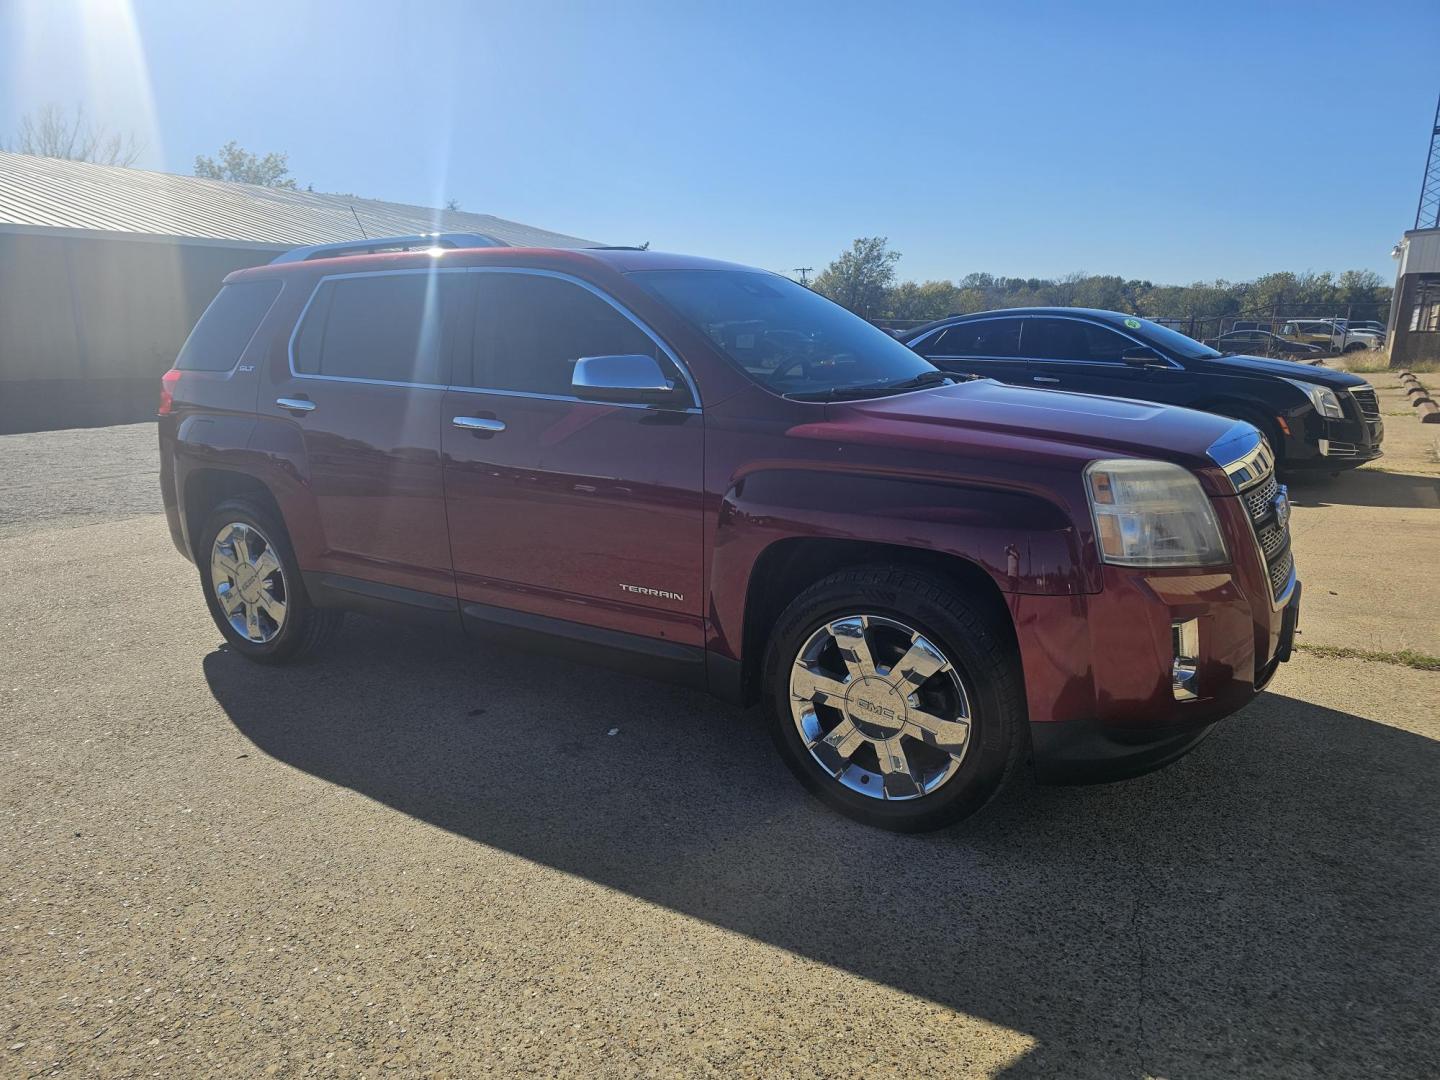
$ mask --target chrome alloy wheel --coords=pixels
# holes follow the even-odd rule
[[[247,640],[257,644],[267,643],[278,635],[285,622],[288,596],[283,570],[269,540],[254,526],[235,521],[222,527],[217,534],[212,548],[211,565],[211,586],[222,610],[234,630]]]
[[[956,773],[970,745],[971,699],[957,670],[936,645],[911,627],[893,619],[871,615],[847,615],[818,628],[799,651],[790,673],[791,716],[806,748],[824,770],[849,789],[875,799],[911,800],[935,791]]]

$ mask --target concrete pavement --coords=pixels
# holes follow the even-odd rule
[[[809,801],[775,758],[757,718],[679,688],[353,619],[328,658],[303,667],[262,671],[228,654],[207,616],[192,568],[173,551],[156,501],[139,505],[146,427],[93,435],[96,460],[119,462],[97,489],[60,447],[23,444],[52,464],[27,470],[11,436],[0,440],[0,465],[36,494],[7,490],[0,534],[0,706],[8,736],[0,770],[4,832],[0,1072],[10,1075],[373,1075],[1294,1077],[1425,1076],[1440,1056],[1440,942],[1433,928],[1440,874],[1440,675],[1384,664],[1299,656],[1260,698],[1177,765],[1139,781],[1094,788],[1019,788],[979,818],[952,832],[905,838],[863,829]],[[1334,507],[1308,507],[1300,555],[1308,584],[1352,575],[1353,550],[1333,566],[1320,555]],[[1306,636],[1345,633],[1309,610]],[[60,482],[73,487],[60,514],[45,501]]]

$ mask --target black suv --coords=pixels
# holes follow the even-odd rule
[[[1147,320],[1111,311],[1075,308],[1020,308],[951,317],[907,331],[900,339],[941,369],[984,376],[1018,385],[1134,399],[1193,408],[1248,421],[1268,437],[1283,469],[1337,472],[1380,457],[1383,426],[1374,389],[1357,375],[1287,361],[1221,353],[1183,334]]]

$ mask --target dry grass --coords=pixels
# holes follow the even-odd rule
[[[1388,652],[1382,652],[1359,648],[1316,644],[1296,643],[1295,648],[1318,657],[1356,659],[1392,664],[1427,671],[1440,671],[1440,658],[1408,649]]]
[[[1344,358],[1344,369],[1356,374],[1391,373],[1397,374],[1401,370],[1409,370],[1415,374],[1440,372],[1440,361],[1421,361],[1414,363],[1403,369],[1392,369],[1383,353],[1372,357],[1368,355],[1352,353]]]

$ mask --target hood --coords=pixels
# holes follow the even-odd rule
[[[1216,466],[1216,459],[1207,452],[1214,446],[1244,438],[1253,431],[1247,424],[1208,413],[1140,401],[1010,386],[987,378],[897,396],[848,402],[831,407],[836,421],[852,426],[863,422],[872,437],[885,434],[940,443],[995,441],[996,434],[1034,444],[1063,445],[1071,450],[1065,456],[1092,459],[1109,455],[1156,457],[1196,469]]]
[[[1187,367],[1193,368],[1203,364],[1203,370],[1212,370],[1221,373],[1261,375],[1276,375],[1294,380],[1323,385],[1334,388],[1346,388],[1365,384],[1366,379],[1350,373],[1307,364],[1302,362],[1242,355],[1233,355],[1188,362]]]

